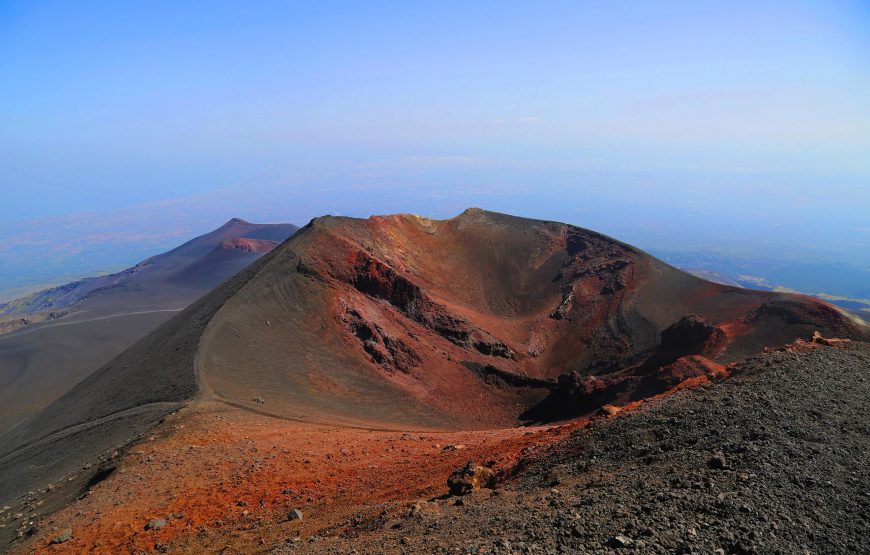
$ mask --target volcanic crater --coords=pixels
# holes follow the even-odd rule
[[[471,208],[449,220],[433,220],[407,214],[359,219],[328,216],[314,219],[292,237],[113,360],[38,415],[0,436],[0,503],[89,468],[99,458],[140,438],[168,415],[186,406],[199,407],[198,427],[216,406],[243,414],[245,430],[256,430],[261,418],[292,427],[325,426],[372,431],[470,434],[476,430],[503,430],[506,443],[523,446],[532,440],[508,430],[521,426],[561,422],[604,410],[611,413],[649,397],[727,377],[731,365],[770,348],[777,348],[818,332],[827,337],[868,339],[868,327],[827,302],[800,295],[749,290],[712,283],[682,272],[631,246],[595,232],[560,223],[526,219]],[[446,454],[443,463],[457,462],[463,455]],[[251,242],[222,248],[260,248]]]
[[[259,398],[256,409],[289,418],[380,427],[469,428],[501,427],[580,416],[607,403],[622,404],[665,391],[681,379],[722,375],[725,366],[770,346],[780,346],[816,331],[841,338],[861,334],[859,326],[831,305],[803,296],[753,291],[711,283],[686,274],[630,246],[594,232],[559,223],[537,221],[471,209],[452,219],[437,221],[406,214],[366,219],[319,217],[287,243],[212,318],[203,334],[196,364],[205,390],[223,400],[246,405]]]

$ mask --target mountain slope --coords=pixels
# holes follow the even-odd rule
[[[72,312],[87,312],[92,313],[117,312],[119,307],[132,310],[143,307],[151,309],[165,305],[177,306],[178,301],[190,301],[216,285],[294,233],[298,228],[291,224],[254,224],[234,218],[212,232],[195,238],[165,253],[151,257],[130,268],[110,275],[88,278],[42,291],[0,305],[0,317],[27,316],[49,311],[66,316]],[[216,249],[234,254],[239,262],[229,265],[213,253]],[[248,241],[239,243],[240,238]]]
[[[112,275],[88,279],[36,294],[7,306],[6,311],[33,319],[32,311],[50,311],[52,318],[0,336],[0,432],[38,411],[62,395],[74,385],[199,297],[275,247],[298,228],[289,224],[254,224],[234,219],[210,233],[196,238],[166,253],[152,257],[129,269]]]
[[[130,429],[139,429],[190,399],[216,400],[286,419],[390,429],[474,429],[577,416],[607,403],[622,403],[664,391],[686,379],[704,379],[724,373],[725,366],[770,346],[779,346],[819,330],[826,336],[867,338],[867,328],[826,303],[802,296],[752,291],[710,283],[677,270],[628,245],[584,229],[470,209],[452,220],[437,221],[406,215],[357,219],[328,217],[315,219],[288,241],[203,298],[97,372],[30,421],[0,437],[0,471],[10,479],[0,486],[0,501],[77,468],[85,460],[131,439]],[[71,453],[46,467],[46,453],[54,448]]]

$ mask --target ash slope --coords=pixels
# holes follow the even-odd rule
[[[537,458],[524,460],[520,471],[491,497],[482,492],[456,507],[446,500],[440,518],[407,518],[396,528],[349,530],[300,549],[277,548],[274,553],[342,553],[351,548],[363,553],[652,553],[721,553],[736,554],[795,553],[867,553],[866,535],[868,520],[866,487],[870,480],[870,427],[865,403],[870,393],[870,344],[857,343],[845,348],[820,347],[805,353],[782,351],[763,354],[737,366],[736,377],[714,387],[681,391],[637,410],[592,424]]]
[[[241,269],[255,259],[292,235],[298,228],[291,224],[255,224],[234,218],[215,230],[193,239],[167,252],[149,258],[130,268],[110,275],[88,278],[35,293],[29,296],[0,305],[0,317],[25,317],[50,311],[59,317],[71,312],[83,312],[91,316],[125,311],[185,306]]]
[[[634,248],[594,232],[558,223],[529,220],[472,209],[451,220],[437,221],[406,215],[357,219],[328,217],[315,219],[299,233],[125,352],[33,419],[0,437],[0,471],[10,478],[0,485],[0,501],[49,482],[135,435],[124,429],[140,429],[198,394],[278,417],[345,425],[402,429],[470,429],[516,425],[521,418],[547,420],[580,415],[605,402],[624,402],[662,391],[688,377],[702,377],[766,347],[783,345],[818,330],[827,336],[866,338],[866,330],[829,304],[801,296],[749,291],[710,283],[679,271]]]
[[[68,391],[76,384],[166,321],[174,314],[279,244],[298,228],[289,224],[254,224],[234,218],[214,231],[194,239],[166,253],[147,259],[134,267],[117,274],[84,280],[39,293],[0,308],[0,314],[17,314],[11,322],[46,320],[0,336],[0,433],[39,411]]]

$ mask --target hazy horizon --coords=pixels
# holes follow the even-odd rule
[[[311,218],[328,214],[361,217],[377,214],[408,212],[439,219],[452,217],[471,206],[528,217],[561,221],[602,232],[646,250],[679,266],[713,270],[725,264],[744,267],[742,274],[769,279],[770,285],[794,288],[806,292],[868,298],[866,287],[870,273],[870,245],[860,229],[863,222],[860,209],[847,218],[848,209],[840,206],[840,197],[804,184],[799,195],[778,198],[761,184],[741,183],[715,195],[715,208],[698,205],[698,198],[712,194],[690,181],[665,193],[640,176],[598,174],[552,176],[551,185],[531,189],[523,185],[530,176],[518,175],[513,185],[487,183],[486,172],[465,171],[467,181],[456,187],[435,187],[419,179],[409,186],[403,178],[360,179],[357,197],[342,196],[342,185],[325,180],[310,188],[309,181],[248,183],[214,192],[102,212],[85,213],[14,223],[8,229],[8,240],[0,245],[0,267],[12,268],[11,272],[0,272],[0,299],[13,297],[43,285],[60,283],[85,276],[119,270],[215,228],[234,216],[258,223],[292,223],[304,226]],[[735,189],[763,200],[753,211],[745,211],[729,194]],[[820,229],[807,224],[834,210],[845,215]],[[778,265],[801,268],[825,265],[825,272],[792,269],[784,277],[775,271]],[[776,211],[790,213],[790,218],[771,219]],[[611,186],[615,182],[631,184],[618,188]],[[554,197],[564,201],[557,204],[548,201]],[[856,206],[867,201],[866,194]]]
[[[870,55],[870,6],[862,1],[715,4],[558,2],[536,5],[501,3],[415,3],[411,5],[254,2],[241,7],[218,1],[205,10],[164,1],[133,7],[100,2],[87,4],[8,2],[0,6],[0,176],[5,208],[0,219],[0,290],[8,291],[121,268],[211,229],[231,217],[300,224],[317,215],[410,212],[446,218],[471,205],[594,228],[662,256],[714,256],[849,267],[850,284],[838,283],[838,272],[816,273],[819,290],[853,297],[870,271]]]

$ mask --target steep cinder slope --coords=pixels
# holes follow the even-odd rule
[[[0,434],[18,423],[35,414],[59,398],[77,384],[140,339],[146,336],[178,312],[160,311],[97,319],[90,321],[45,326],[34,332],[0,337]]]
[[[228,276],[234,275],[239,269],[244,267],[261,256],[277,247],[281,243],[271,240],[240,237],[223,241],[209,252],[182,269],[176,271],[166,280],[170,283],[177,283],[188,287],[197,286],[206,289],[210,289],[222,282]]]

